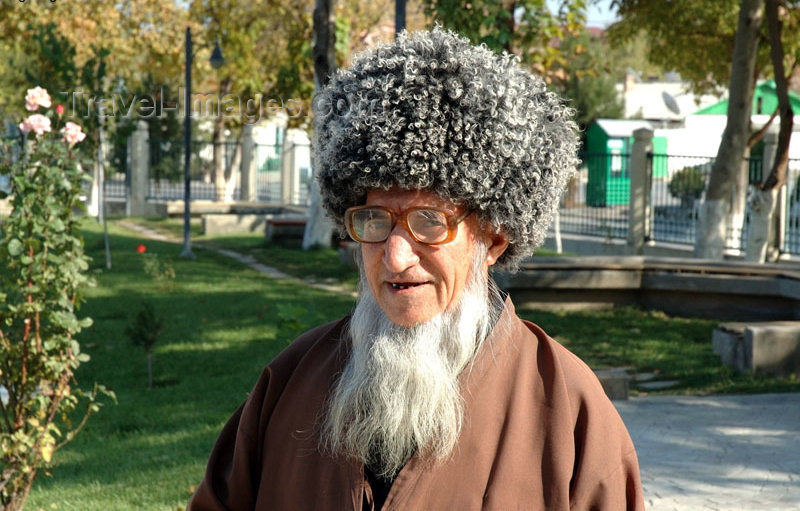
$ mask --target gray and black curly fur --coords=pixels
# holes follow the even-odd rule
[[[431,31],[400,35],[396,41],[356,55],[350,68],[338,71],[314,99],[314,159],[324,207],[340,229],[346,208],[364,203],[367,190],[377,188],[424,189],[476,211],[484,225],[503,230],[510,238],[509,248],[497,263],[500,268],[513,270],[541,244],[565,186],[577,164],[577,127],[571,118],[572,112],[559,97],[547,90],[543,81],[522,68],[512,54],[496,55],[484,46],[472,46],[467,39],[437,27]]]

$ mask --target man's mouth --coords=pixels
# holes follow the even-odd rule
[[[391,285],[393,289],[399,290],[403,290],[418,286],[424,284],[422,283],[404,282],[400,283],[396,282],[390,282],[390,286]]]

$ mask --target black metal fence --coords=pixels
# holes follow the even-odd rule
[[[220,151],[224,167],[232,185],[225,189],[225,193],[229,198],[236,199],[240,198],[241,180],[241,145],[231,141],[218,143],[196,140],[191,144],[190,175],[191,196],[193,200],[216,200],[218,194],[215,182],[214,151],[215,147]],[[148,199],[163,200],[181,200],[184,195],[184,146],[182,141],[150,138],[150,174]],[[282,198],[282,160],[284,153],[282,144],[255,144],[254,153],[256,172],[256,197],[258,201],[269,202],[280,202]],[[298,181],[293,188],[294,194],[289,201],[294,204],[304,204],[308,203],[311,172],[310,164],[299,166]],[[294,148],[309,150],[309,145],[295,145]]]
[[[709,157],[684,156],[661,154],[648,154],[652,177],[651,196],[651,222],[650,239],[655,241],[691,245],[695,243],[697,226],[699,219],[699,209],[704,200],[714,158]],[[725,248],[742,251],[746,248],[749,217],[747,206],[747,197],[742,197],[741,202],[734,205],[733,222],[728,228]],[[749,157],[745,163],[748,167],[748,185],[760,181],[762,173],[762,157]]]
[[[161,139],[153,137],[149,139],[150,147],[149,184],[148,199],[159,200],[178,200],[184,197],[184,145],[182,140]],[[193,200],[215,200],[217,194],[214,182],[214,151],[215,145],[222,154],[223,164],[226,169],[230,168],[235,175],[231,181],[237,184],[232,194],[235,198],[239,194],[239,167],[231,165],[236,154],[237,146],[236,142],[216,142],[196,140],[191,142],[190,169],[191,196]]]
[[[785,207],[786,208],[784,217],[786,221],[783,232],[784,232],[783,241],[781,248],[782,252],[800,255],[800,159],[793,159],[789,161],[787,176],[787,195]]]
[[[291,152],[292,160],[287,164],[297,166],[298,175],[290,174],[297,181],[288,188],[293,192],[288,201],[292,204],[299,204],[308,205],[310,196],[310,185],[312,177],[312,171],[310,163],[310,144],[289,143],[292,145],[285,147],[281,144],[272,145],[262,144],[256,144],[254,155],[256,162],[256,178],[257,196],[259,201],[274,202],[282,202],[282,180],[285,176],[282,172],[283,158]],[[304,164],[299,164],[301,159]]]
[[[628,154],[584,153],[581,158],[583,163],[569,184],[560,209],[560,227],[562,232],[601,237],[609,239],[627,237],[628,221],[629,180],[628,169],[630,158]],[[603,174],[609,178],[602,178]]]
[[[8,164],[12,164],[18,160],[22,151],[21,137],[2,137],[0,140],[0,162]],[[8,194],[11,190],[10,176],[6,175],[0,175],[0,190]]]
[[[713,159],[708,157],[675,156],[662,154],[650,154],[648,159],[651,168],[667,169],[656,176],[654,172],[651,184],[651,212],[649,239],[656,241],[692,245],[695,241],[699,205],[705,190]]]
[[[560,228],[562,232],[613,239],[627,239],[630,192],[630,154],[585,153],[581,155],[582,164],[577,174],[569,184],[560,209]],[[703,202],[714,158],[660,154],[648,154],[648,165],[651,178],[650,216],[646,236],[647,240],[690,246],[695,244],[700,206]],[[793,254],[800,254],[800,160],[790,160],[782,251]],[[746,250],[749,219],[748,200],[744,200],[734,206],[733,225],[729,226],[726,249]],[[747,159],[749,184],[760,182],[763,174],[762,158],[758,156]]]

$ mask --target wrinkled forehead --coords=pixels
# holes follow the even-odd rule
[[[375,188],[367,190],[365,204],[381,206],[397,211],[401,211],[413,207],[432,207],[449,211],[457,214],[463,211],[464,207],[440,196],[433,192],[428,190],[405,190],[398,187],[394,187],[387,189]]]

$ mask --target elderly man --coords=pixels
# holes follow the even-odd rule
[[[455,510],[619,510],[643,508],[636,453],[624,425],[590,369],[537,326],[517,318],[512,302],[491,282],[489,266],[513,269],[541,243],[564,186],[576,163],[576,128],[565,105],[508,55],[498,56],[447,31],[438,29],[405,37],[356,57],[351,68],[338,73],[315,100],[315,158],[324,204],[331,218],[360,243],[361,289],[353,316],[313,329],[296,340],[267,366],[251,394],[226,425],[212,451],[206,475],[190,502],[189,510]]]

